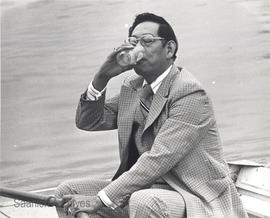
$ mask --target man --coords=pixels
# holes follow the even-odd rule
[[[234,185],[229,176],[229,170],[222,156],[222,149],[211,103],[206,93],[198,81],[186,70],[175,66],[174,62],[178,47],[178,43],[172,28],[163,18],[150,13],[144,13],[137,16],[129,31],[129,38],[128,43],[121,46],[111,54],[94,77],[87,90],[81,97],[77,110],[76,121],[78,128],[91,131],[118,129],[121,164],[112,181],[103,181],[87,179],[67,182],[59,186],[56,193],[57,197],[64,197],[69,200],[65,205],[64,210],[58,209],[59,216],[64,218],[64,211],[73,215],[80,211],[86,211],[90,217],[128,217],[135,218],[153,217],[157,218],[162,217],[199,217],[247,217]],[[108,80],[132,68],[136,71],[136,75],[126,79],[121,88],[120,94],[113,98],[106,100],[106,87]],[[135,65],[123,67],[117,63],[116,57],[119,52],[138,46],[143,50],[143,58]]]

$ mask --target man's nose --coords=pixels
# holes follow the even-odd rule
[[[138,43],[136,45],[134,49],[137,48],[135,49],[143,50],[144,48],[144,47],[141,42],[141,40],[138,40]]]

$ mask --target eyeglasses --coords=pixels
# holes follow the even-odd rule
[[[161,37],[154,36],[150,34],[146,34],[142,36],[137,38],[137,37],[134,36],[128,37],[127,42],[134,46],[135,46],[140,42],[142,46],[150,46],[154,41],[159,40],[165,40],[165,38]]]

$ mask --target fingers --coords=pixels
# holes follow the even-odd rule
[[[123,66],[122,69],[123,67],[123,71],[125,71],[130,70],[136,66],[136,64],[132,64],[132,65]]]
[[[109,58],[115,58],[117,54],[121,52],[121,51],[133,49],[134,47],[134,46],[128,43],[125,43],[119,46],[120,47],[114,48],[114,49],[111,55],[109,55]]]
[[[64,205],[64,212],[67,214],[65,215],[71,214],[69,215],[75,216],[75,214],[77,214],[80,209],[78,207],[75,200],[73,199],[69,201]]]
[[[70,200],[74,197],[74,196],[75,195],[64,195],[62,199],[64,199],[62,200],[66,202]]]
[[[64,205],[64,211],[67,216],[70,214],[72,216],[77,217],[78,214],[78,213],[82,212],[86,213],[88,211],[87,208],[81,208],[77,207],[73,199],[69,201]],[[82,215],[84,214],[79,214],[83,216],[78,216],[79,217],[87,217]]]
[[[72,200],[68,201],[67,203],[65,203],[63,207],[64,211],[66,214],[67,215],[72,213],[72,206],[73,202],[72,204],[73,201]]]
[[[70,201],[72,199],[72,195],[65,195],[64,197],[63,195],[62,202],[63,207],[64,207],[66,203]]]
[[[124,43],[118,47],[110,54],[109,55],[106,60],[102,65],[99,71],[100,76],[101,75],[103,74],[104,78],[108,78],[110,79],[132,68],[131,66],[128,66],[128,68],[122,66],[118,63],[117,59],[117,55],[121,52],[125,50],[130,50],[134,48],[135,47],[128,43]]]
[[[77,195],[64,195],[66,196],[62,196],[64,197],[62,198],[64,202],[66,202],[63,206],[64,211],[66,214],[67,215],[69,214],[75,217],[76,217],[76,213],[77,215],[78,213],[83,211],[87,209],[82,210],[84,209],[79,208],[79,204],[76,199]],[[87,216],[83,216],[81,217],[85,217]]]
[[[73,214],[75,211],[75,207],[74,209],[75,203],[75,198],[74,200],[75,195],[64,195],[62,199],[63,201],[64,203],[65,201],[63,208],[67,216],[69,214]]]
[[[134,47],[134,46],[128,43],[125,43],[121,45],[116,49],[117,52],[127,49],[133,49]]]
[[[88,212],[86,209],[79,209],[76,211],[74,211],[74,215],[73,213],[74,217],[79,218],[87,218],[88,217],[89,218],[87,211]]]

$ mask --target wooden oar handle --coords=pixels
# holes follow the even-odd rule
[[[16,199],[29,202],[45,205],[50,206],[63,207],[64,203],[63,199],[59,199],[53,196],[39,195],[41,194],[32,193],[21,191],[16,190],[2,187],[0,187],[0,196]],[[79,212],[78,214],[77,212],[76,218],[89,218],[88,214],[84,212]]]

